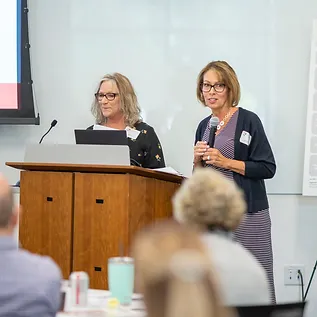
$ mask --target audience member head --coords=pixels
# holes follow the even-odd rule
[[[100,82],[99,82],[95,97],[91,110],[96,120],[97,125],[107,121],[107,119],[118,120],[122,118],[128,126],[132,127],[137,123],[141,121],[140,110],[136,94],[132,85],[128,78],[119,73],[115,73],[104,75]]]
[[[220,317],[224,316],[224,309],[221,304],[213,274],[210,258],[201,241],[197,232],[174,221],[166,222],[164,221],[146,228],[137,235],[134,241],[132,252],[135,260],[135,278],[136,290],[144,295],[144,300],[148,316],[151,317]]]
[[[0,235],[9,235],[13,234],[13,232],[14,228],[17,223],[18,219],[18,212],[17,208],[14,207],[14,203],[12,190],[5,178],[1,175],[0,176]]]
[[[176,193],[173,198],[173,206],[174,216],[176,220],[182,223],[195,226],[201,229],[206,230],[220,229],[228,231],[234,231],[240,223],[246,210],[246,205],[242,191],[237,186],[234,182],[226,178],[221,173],[209,168],[199,168],[194,171],[192,176],[184,182]]]

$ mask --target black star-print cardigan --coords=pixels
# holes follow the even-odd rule
[[[147,168],[160,168],[165,167],[165,162],[162,147],[159,140],[154,128],[144,122],[141,122],[136,124],[134,128],[141,132],[135,140],[128,138],[128,143],[130,150],[130,158],[138,162],[142,167]],[[93,125],[87,128],[92,130]]]

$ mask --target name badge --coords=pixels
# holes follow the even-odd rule
[[[242,131],[241,137],[240,138],[240,142],[248,146],[250,145],[252,137],[251,137],[250,133],[246,131]]]
[[[127,135],[127,137],[133,140],[137,139],[140,133],[141,132],[135,129],[129,128],[131,127],[126,127]]]

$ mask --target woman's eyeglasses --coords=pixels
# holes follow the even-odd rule
[[[226,87],[224,83],[216,83],[213,85],[212,85],[208,83],[203,83],[202,82],[201,87],[202,92],[210,92],[213,87],[214,91],[220,93],[224,91],[225,87]]]
[[[108,93],[104,94],[100,93],[95,93],[95,98],[99,101],[101,101],[104,97],[109,101],[113,101],[116,97],[119,94],[117,93]]]

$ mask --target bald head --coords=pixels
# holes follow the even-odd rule
[[[0,173],[0,229],[6,228],[9,226],[12,215],[14,208],[14,203],[12,190],[7,181]]]

